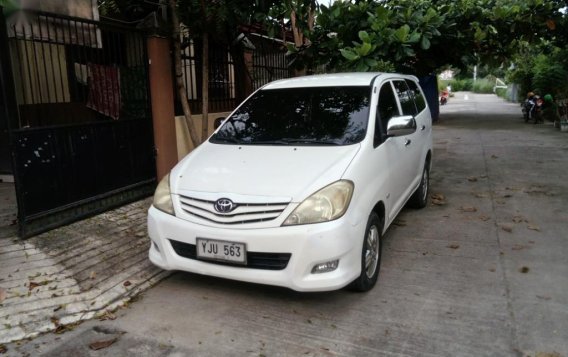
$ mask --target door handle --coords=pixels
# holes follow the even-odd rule
[[[423,132],[426,128],[426,126],[424,125],[423,126],[422,124],[421,129]]]
[[[405,146],[409,146],[411,144],[411,140],[409,139],[405,139],[405,143],[404,144]]]

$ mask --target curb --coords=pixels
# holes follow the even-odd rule
[[[13,234],[0,240],[0,344],[33,337],[49,331],[63,332],[77,322],[102,316],[126,304],[134,297],[169,276],[170,272],[162,270],[152,265],[147,257],[150,241],[146,232],[146,213],[152,199],[145,199],[76,223],[50,231],[22,242]]]

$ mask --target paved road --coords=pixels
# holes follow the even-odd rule
[[[19,346],[8,345],[9,353],[54,356],[90,355],[95,356],[305,356],[568,356],[568,135],[545,125],[523,124],[518,105],[508,104],[491,95],[457,94],[442,110],[441,120],[435,127],[435,151],[432,181],[433,203],[423,210],[404,210],[387,234],[379,284],[368,294],[344,292],[302,294],[278,288],[234,282],[178,272],[143,295],[140,300],[117,312],[117,320],[87,322],[60,336],[50,334]],[[113,345],[95,352],[88,349],[89,342],[119,339]]]

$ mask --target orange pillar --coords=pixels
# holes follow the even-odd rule
[[[156,149],[156,160],[157,178],[159,180],[169,172],[177,162],[176,132],[175,127],[174,96],[172,74],[172,66],[170,54],[170,43],[168,39],[157,37],[148,38],[147,46],[149,61],[149,74],[151,101],[153,122],[154,142]]]

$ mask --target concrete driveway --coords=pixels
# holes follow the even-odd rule
[[[435,127],[435,150],[432,177],[432,204],[423,210],[404,210],[386,235],[379,284],[369,293],[361,294],[344,291],[304,294],[283,289],[229,281],[178,272],[143,295],[141,299],[116,313],[117,319],[87,322],[62,335],[46,335],[20,346],[8,345],[8,353],[54,356],[90,355],[95,356],[337,356],[568,356],[568,133],[562,133],[548,125],[524,124],[518,105],[506,103],[494,96],[457,93],[441,111],[441,120]],[[109,343],[116,342],[95,352],[87,346],[94,342]]]

